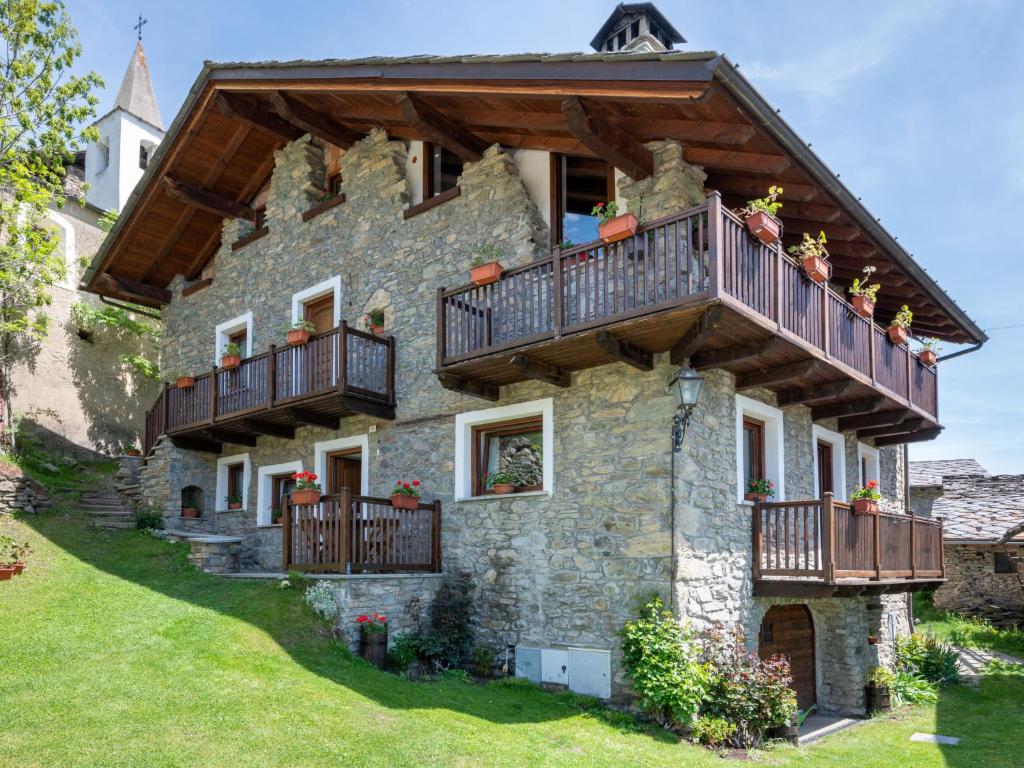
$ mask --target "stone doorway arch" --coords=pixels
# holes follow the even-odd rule
[[[777,653],[789,659],[799,709],[804,710],[816,703],[816,679],[815,634],[811,612],[805,604],[774,605],[764,614],[759,634],[759,655],[764,660]]]

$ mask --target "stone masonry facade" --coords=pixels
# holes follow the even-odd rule
[[[464,283],[474,250],[482,244],[499,245],[507,268],[547,253],[548,230],[508,155],[495,146],[463,170],[460,196],[405,221],[402,215],[410,200],[405,145],[376,130],[342,156],[344,203],[304,223],[300,214],[316,202],[323,179],[321,148],[306,136],[278,152],[267,208],[269,234],[234,252],[230,246],[241,230],[236,222],[226,223],[224,243],[210,269],[213,285],[183,299],[181,277],[172,284],[174,299],[164,312],[163,359],[168,370],[206,371],[214,360],[214,326],[251,310],[253,355],[283,341],[283,326],[290,320],[292,293],[340,275],[341,318],[352,323],[370,307],[386,307],[386,332],[397,337],[397,418],[393,422],[362,416],[343,419],[339,430],[299,427],[293,440],[262,436],[255,447],[224,445],[223,455],[249,453],[251,464],[246,511],[222,514],[214,494],[217,456],[177,449],[164,439],[142,473],[143,498],[163,509],[176,528],[181,489],[188,484],[206,488],[203,517],[195,529],[244,537],[238,555],[242,568],[280,570],[280,526],[256,527],[257,474],[259,466],[299,460],[308,471],[314,469],[313,443],[342,436],[368,436],[369,495],[385,496],[396,478],[421,478],[427,500],[441,499],[444,571],[472,574],[480,639],[497,649],[520,643],[536,647],[587,647],[612,651],[613,699],[629,694],[615,635],[643,597],[658,591],[699,629],[716,622],[741,624],[755,648],[760,620],[769,606],[782,601],[752,597],[750,505],[737,503],[735,382],[728,372],[710,371],[674,463],[671,442],[676,400],[667,386],[673,368],[664,354],[647,373],[615,363],[575,373],[569,389],[530,381],[503,387],[498,406],[552,398],[555,486],[549,494],[455,501],[455,415],[491,404],[441,387],[435,375],[435,289]],[[819,705],[824,711],[863,712],[863,677],[887,653],[884,642],[868,647],[867,635],[891,624],[907,631],[903,595],[878,599],[806,600],[816,621]],[[704,172],[685,163],[678,143],[654,143],[656,175],[640,184],[621,179],[619,190],[647,220],[702,202]],[[793,498],[813,496],[812,426],[808,407],[784,408],[786,496]],[[346,580],[341,603],[365,612],[414,598],[427,602],[437,578],[403,584],[399,598]],[[902,509],[902,452],[882,449],[883,490],[890,505]],[[856,479],[856,441],[847,437],[847,478]],[[774,405],[772,392],[743,393]]]
[[[1015,572],[995,573],[996,554],[1006,554],[1002,546],[979,544],[955,544],[947,543],[945,547],[945,562],[947,581],[935,593],[934,600],[936,608],[985,617],[997,621],[1024,617],[1024,589]],[[1024,546],[1015,545],[1010,548],[1011,554],[1019,558],[1024,556]]]

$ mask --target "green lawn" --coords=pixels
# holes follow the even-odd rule
[[[927,593],[919,593],[914,595],[914,616],[919,619],[918,630],[932,635],[942,641],[964,647],[986,649],[1024,658],[1024,629],[1014,628],[996,628],[985,621],[936,610],[931,601],[931,595]]]
[[[271,583],[230,581],[192,571],[181,548],[137,532],[104,532],[87,528],[79,516],[57,511],[19,521],[0,520],[0,532],[30,540],[36,551],[24,576],[0,584],[0,766],[549,766],[721,766],[721,759],[699,748],[679,744],[664,732],[639,729],[620,718],[589,714],[575,697],[497,683],[482,686],[454,681],[419,685],[377,671],[338,647],[293,592]],[[765,765],[841,765],[845,768],[954,765],[1003,766],[1024,764],[1018,736],[1024,724],[1024,678],[992,679],[979,690],[958,688],[946,692],[938,706],[906,711],[897,717],[865,724],[815,747],[759,752],[753,759]],[[964,744],[954,749],[907,742],[915,730],[963,736]]]

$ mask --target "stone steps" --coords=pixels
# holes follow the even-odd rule
[[[79,506],[82,512],[90,518],[94,527],[109,529],[129,529],[135,527],[133,513],[123,497],[115,491],[108,489],[82,491]]]

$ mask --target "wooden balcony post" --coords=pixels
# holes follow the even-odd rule
[[[347,321],[342,320],[339,332],[339,344],[338,378],[337,387],[340,392],[344,392],[347,388],[348,376],[348,326]]]
[[[169,382],[165,382],[161,395],[162,402],[159,404],[162,412],[162,432],[166,432],[169,427],[169,397],[168,392],[169,386]],[[152,437],[154,437],[153,443],[155,444],[156,438],[158,438],[160,431]]]
[[[217,408],[217,396],[218,382],[217,367],[214,365],[210,378],[210,407],[209,422],[212,424],[215,420]]]
[[[339,573],[348,573],[351,560],[351,520],[353,515],[352,506],[352,497],[350,489],[346,487],[341,489],[339,501],[339,529],[338,533]]]
[[[938,518],[938,527],[939,531],[938,548],[940,578],[945,578],[944,542],[944,518]]]
[[[709,290],[711,298],[716,298],[722,294],[723,238],[722,205],[720,192],[716,190],[709,193],[707,200],[708,212],[709,270]]]
[[[881,548],[880,525],[881,513],[876,513],[870,516],[872,518],[874,567],[875,573],[874,580],[881,580]]]
[[[553,330],[555,338],[561,337],[563,322],[563,289],[561,265],[561,249],[556,246],[553,250],[551,255],[552,271],[552,283],[554,304],[553,309]]]
[[[290,570],[291,562],[292,536],[292,519],[293,513],[292,508],[287,498],[282,500],[282,570],[286,572]]]
[[[824,581],[831,583],[835,581],[835,558],[834,521],[835,509],[833,492],[825,492],[822,504],[822,541],[821,545],[823,552],[822,568]]]
[[[396,341],[394,336],[390,335],[387,340],[389,348],[387,370],[386,374],[387,378],[387,388],[388,402],[393,405],[396,403]]]
[[[869,368],[872,385],[877,385],[876,354],[876,338],[875,325],[873,320],[868,320],[869,332],[868,336],[869,358]]]
[[[761,554],[763,546],[763,538],[761,524],[761,504],[756,502],[753,506],[752,529],[752,576],[755,581],[760,580],[762,576],[761,567]]]
[[[270,409],[273,405],[276,393],[276,344],[270,344],[269,355],[267,369],[267,408]]]
[[[445,316],[445,302],[444,297],[445,287],[437,287],[436,294],[436,368],[441,369],[445,356],[447,324]]]
[[[441,501],[435,499],[432,505],[432,562],[434,573],[442,573],[441,530]]]
[[[821,326],[822,324],[822,348],[827,360],[831,355],[831,350],[830,329],[831,325],[830,312],[830,290],[827,284],[821,287],[822,293]]]
[[[916,526],[915,521],[916,516],[912,512],[910,515],[910,562],[911,578],[916,580],[917,572],[916,539],[915,530]]]
[[[913,356],[910,351],[909,346],[904,348],[905,352],[907,376],[906,381],[906,397],[908,404],[913,404],[913,365]]]
[[[773,261],[773,267],[774,271],[772,284],[772,288],[774,292],[772,305],[773,309],[773,320],[775,321],[777,330],[781,330],[783,317],[782,310],[782,299],[783,293],[782,286],[783,264],[783,248],[780,240],[775,245],[775,257]]]

